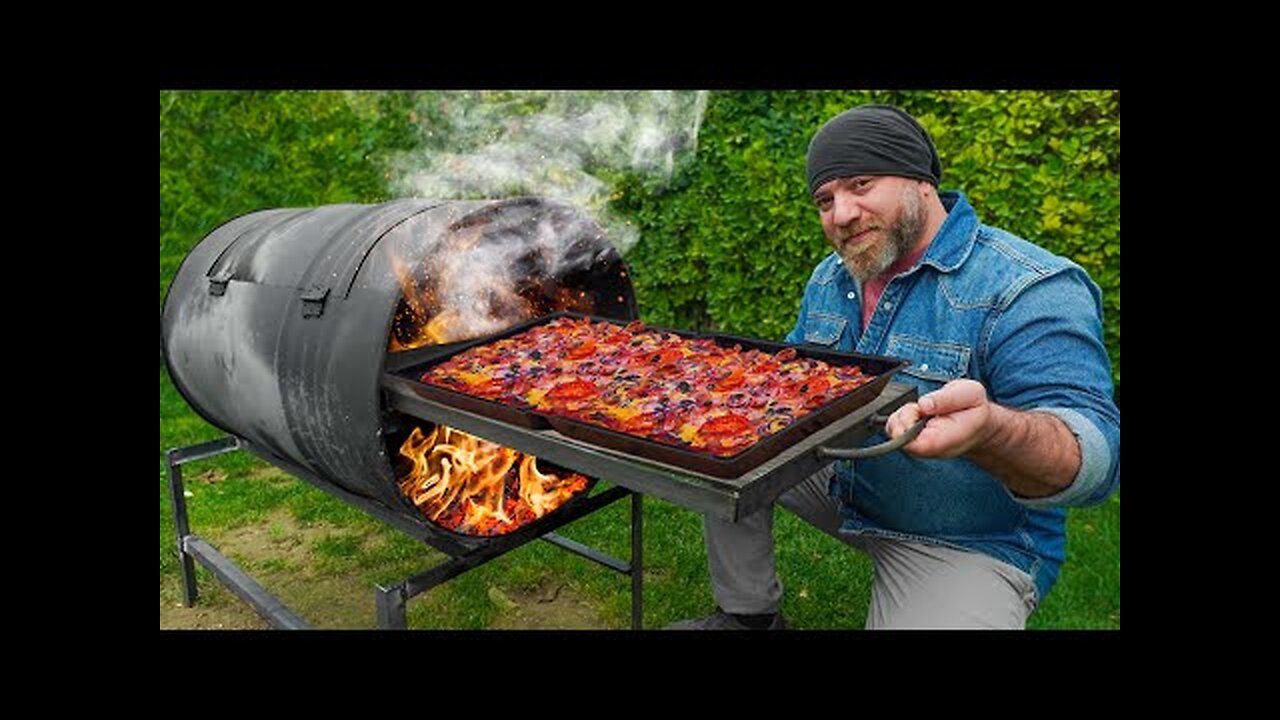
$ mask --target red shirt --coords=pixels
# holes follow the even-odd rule
[[[928,248],[928,243],[909,254],[901,257],[892,265],[880,274],[868,280],[863,284],[862,327],[866,328],[877,304],[885,288],[892,278],[907,270],[921,258]]]

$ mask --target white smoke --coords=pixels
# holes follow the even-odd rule
[[[610,216],[607,206],[613,188],[595,172],[639,172],[662,181],[670,180],[679,154],[696,152],[697,137],[707,100],[706,91],[570,91],[484,92],[423,93],[417,117],[423,128],[425,148],[397,156],[392,161],[391,185],[396,194],[441,199],[497,199],[530,194],[560,201],[589,213],[603,226],[618,251],[625,254],[639,239],[635,228]]]
[[[449,309],[458,339],[495,332],[531,317],[530,307],[516,295],[518,280],[516,273],[521,258],[535,253],[540,259],[541,271],[550,276],[557,276],[569,270],[589,267],[596,252],[608,247],[603,238],[594,246],[567,242],[565,238],[582,238],[590,223],[584,218],[581,225],[556,227],[546,215],[533,223],[525,223],[494,234],[492,240],[457,251],[428,255],[426,261],[427,272],[437,277],[440,306]]]

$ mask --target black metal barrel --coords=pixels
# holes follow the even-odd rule
[[[398,492],[386,438],[386,415],[379,389],[406,269],[430,264],[457,279],[471,273],[499,273],[521,286],[525,298],[545,298],[512,311],[482,292],[431,299],[439,312],[464,303],[471,317],[488,318],[482,332],[491,332],[527,319],[529,315],[565,309],[563,298],[581,298],[594,314],[621,319],[636,317],[634,294],[623,261],[594,220],[570,207],[535,197],[496,201],[437,201],[410,199],[375,205],[332,205],[313,208],[261,210],[233,219],[210,233],[187,255],[169,287],[161,318],[162,350],[172,381],[193,409],[209,422],[354,494],[409,511],[413,506]]]

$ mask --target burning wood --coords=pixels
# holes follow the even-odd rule
[[[433,522],[454,532],[486,536],[506,534],[552,511],[588,486],[588,478],[576,473],[547,474],[538,470],[535,458],[445,426],[438,426],[428,435],[416,426],[398,450],[405,460],[397,470],[397,480],[401,491]]]
[[[506,233],[484,241],[480,225],[464,227],[442,237],[426,262],[411,265],[395,255],[390,257],[392,270],[402,294],[394,314],[388,351],[397,352],[433,344],[456,342],[494,332],[535,317],[563,310],[587,313],[595,312],[597,296],[612,296],[598,279],[580,277],[572,282],[556,272],[581,275],[597,252],[580,253],[583,259],[571,262],[565,258],[566,248],[557,246],[553,251],[539,245],[533,237],[525,238]],[[625,304],[625,296],[619,295],[616,302]],[[583,286],[583,282],[594,283],[601,287]],[[617,280],[625,283],[625,275]]]

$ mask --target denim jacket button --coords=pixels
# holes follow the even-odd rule
[[[855,292],[851,291],[849,292],[848,292],[846,297],[850,300],[854,300],[856,295],[855,296]]]

